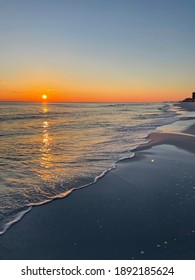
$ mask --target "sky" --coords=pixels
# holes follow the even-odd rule
[[[0,0],[0,101],[41,101],[43,93],[48,96],[47,100],[51,102],[116,102],[171,101],[180,100],[191,95],[191,91],[195,91],[195,0],[189,0],[40,0]]]

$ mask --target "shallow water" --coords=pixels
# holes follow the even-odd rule
[[[105,174],[108,169],[113,167],[116,161],[133,156],[132,150],[146,141],[146,136],[161,126],[175,122],[179,117],[177,113],[178,108],[168,103],[128,103],[124,104],[96,103],[18,103],[0,103],[0,110],[0,182],[0,233],[4,233],[9,226],[19,220],[33,205],[42,204],[55,198],[65,196],[69,190],[89,184]]]

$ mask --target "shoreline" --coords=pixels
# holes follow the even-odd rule
[[[172,238],[172,249],[168,248],[168,241],[167,230],[163,241],[159,219],[163,214],[156,215],[147,203],[147,200],[151,202],[158,208],[157,201],[152,199],[156,191],[156,187],[159,183],[161,198],[156,198],[161,205],[166,192],[171,191],[167,187],[164,193],[161,178],[169,183],[174,184],[183,169],[178,165],[187,165],[189,170],[193,173],[195,147],[194,147],[195,124],[180,133],[153,133],[149,135],[150,142],[135,149],[135,157],[117,162],[117,168],[111,170],[103,177],[89,187],[84,187],[65,199],[55,200],[48,204],[34,207],[21,221],[10,228],[4,235],[0,236],[0,259],[164,259],[195,259],[195,243],[192,239],[187,242],[183,235]],[[154,242],[148,232],[154,237],[152,233],[152,225],[145,224],[144,216],[147,220],[149,215],[154,222],[153,230],[158,237]],[[186,229],[192,236],[195,230],[193,219],[191,219]],[[171,230],[169,222],[163,216],[163,222],[168,228],[172,235],[176,235],[176,231]],[[175,172],[177,176],[170,176],[169,172],[163,172],[171,162],[175,164],[169,166],[173,173]],[[124,216],[134,225],[133,230],[124,222]],[[182,204],[178,204],[175,213],[175,218],[180,213]],[[151,183],[153,191],[148,193],[142,186],[150,187]],[[195,210],[192,203],[185,208]],[[173,207],[173,202],[167,205],[166,210]],[[110,232],[114,227],[116,231],[115,237]],[[124,240],[131,245],[126,250]],[[75,230],[79,232],[82,238],[76,237]],[[139,173],[145,178],[141,184]],[[181,219],[175,227],[181,226],[183,218]],[[189,193],[184,194],[183,199],[189,197]],[[180,247],[176,242],[180,238]],[[172,198],[177,196],[170,192]],[[177,256],[174,250],[181,253]],[[161,164],[156,166],[156,162],[161,162]],[[141,188],[143,193],[137,192]],[[118,221],[117,227],[114,218]],[[179,188],[174,187],[174,192]],[[93,249],[94,253],[90,249],[90,245]],[[126,253],[132,249],[132,253]],[[185,218],[184,225],[188,220]],[[98,246],[93,245],[96,241]],[[182,256],[181,247],[184,252]],[[133,169],[134,173],[129,174]],[[139,217],[138,222],[135,217]],[[86,224],[86,229],[82,222]],[[98,218],[97,212],[101,218]],[[104,253],[102,249],[106,248]]]

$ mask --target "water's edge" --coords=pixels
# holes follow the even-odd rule
[[[99,180],[104,177],[107,173],[116,168],[118,163],[125,160],[134,158],[137,150],[140,149],[138,148],[144,144],[142,143],[143,144],[138,144],[138,146],[131,150],[131,155],[129,156],[125,156],[114,162],[112,166],[105,170],[99,175],[94,178],[93,182],[83,185],[79,187],[70,189],[64,192],[54,196],[44,201],[39,202],[35,203],[31,203],[25,206],[23,210],[15,214],[14,219],[6,224],[5,225],[2,231],[0,231],[0,236],[6,233],[9,228],[13,225],[20,221],[27,213],[33,209],[33,207],[44,205],[50,203],[55,200],[64,198],[72,194],[72,192],[88,187],[94,184]],[[142,140],[145,141],[145,145],[151,141],[149,138],[150,133]],[[173,121],[170,125],[180,120],[180,119],[176,120],[173,120]],[[165,125],[162,125],[162,126],[156,127],[155,131],[156,130],[160,127],[162,128]]]

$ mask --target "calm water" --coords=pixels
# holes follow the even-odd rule
[[[9,226],[21,218],[24,213],[30,210],[33,205],[42,204],[55,198],[65,196],[69,190],[92,183],[105,173],[108,169],[113,167],[115,162],[122,158],[133,156],[132,150],[145,141],[148,134],[163,125],[173,123],[179,118],[175,108],[172,104],[164,103],[95,104],[86,104],[46,103],[42,104],[26,103],[0,103],[0,233],[4,233]]]

